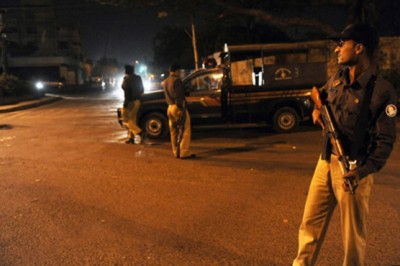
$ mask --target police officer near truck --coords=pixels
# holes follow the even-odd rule
[[[142,141],[142,130],[137,124],[137,114],[140,107],[140,102],[144,89],[141,77],[138,75],[134,74],[134,65],[125,65],[125,75],[121,86],[124,92],[124,100],[122,112],[123,123],[124,127],[128,129],[128,137],[126,141],[127,144],[133,144],[131,143],[140,144]]]
[[[167,114],[169,121],[169,125],[172,149],[174,156],[180,159],[190,159],[195,158],[195,154],[190,154],[191,130],[191,126],[190,115],[186,107],[186,100],[182,81],[179,72],[181,68],[179,64],[173,63],[170,67],[169,71],[170,71],[169,77],[162,82],[166,101],[168,105]]]
[[[373,63],[373,54],[378,44],[378,37],[375,30],[370,25],[358,23],[349,25],[338,35],[331,38],[338,43],[335,49],[341,69],[319,90],[321,98],[329,110],[343,148],[343,152],[352,165],[349,171],[343,173],[337,152],[333,149],[330,132],[323,131],[322,153],[317,164],[310,186],[299,231],[298,256],[293,260],[293,265],[315,265],[317,257],[325,237],[330,219],[336,206],[339,210],[341,219],[341,228],[344,250],[343,265],[365,265],[366,235],[366,222],[368,211],[369,199],[373,182],[373,175],[384,166],[392,151],[396,136],[397,95],[392,85],[387,81],[378,75]],[[314,121],[318,120],[319,110],[315,109],[313,115]],[[354,194],[349,192],[350,186],[354,190]]]

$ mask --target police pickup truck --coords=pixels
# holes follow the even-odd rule
[[[327,73],[327,48],[324,42],[309,42],[305,43],[228,46],[216,58],[220,60],[219,67],[198,70],[190,74],[183,79],[187,102],[187,107],[190,114],[193,127],[199,126],[226,125],[242,125],[246,126],[264,124],[272,125],[277,132],[288,132],[296,130],[300,122],[307,120],[311,117],[313,107],[310,95],[312,86],[320,86],[326,81]],[[167,106],[164,96],[164,92],[160,90],[144,94],[138,116],[140,125],[146,131],[148,138],[160,138],[168,135],[168,120],[166,114]]]

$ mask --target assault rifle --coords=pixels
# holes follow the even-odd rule
[[[180,145],[183,137],[184,129],[186,118],[186,108],[182,108],[182,116],[177,120],[179,121],[174,122],[174,126],[177,132],[176,139],[176,144],[177,158],[180,158]]]
[[[344,175],[350,171],[353,164],[351,164],[347,157],[344,153],[342,145],[340,140],[338,136],[338,133],[332,120],[330,112],[326,104],[323,104],[322,99],[321,101],[319,90],[314,86],[311,93],[311,97],[315,104],[316,108],[313,113],[313,120],[314,124],[319,123],[323,129],[326,129],[328,135],[330,133],[330,141],[333,147],[334,153],[338,158],[342,174]],[[357,186],[351,179],[345,178],[344,182],[346,186],[353,195]]]
[[[127,129],[129,129],[126,127],[126,123],[125,125],[124,120],[122,116],[123,108],[117,108],[117,114],[118,122],[122,128]]]

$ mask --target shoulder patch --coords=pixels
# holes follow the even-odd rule
[[[397,107],[393,104],[389,104],[388,106],[387,104],[385,111],[387,116],[390,117],[395,117],[397,113]]]

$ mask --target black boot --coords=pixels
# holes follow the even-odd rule
[[[127,144],[133,144],[134,142],[134,138],[129,138],[124,142]]]

